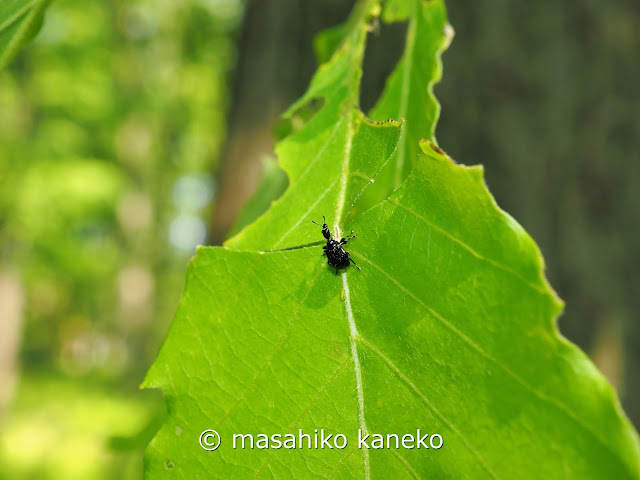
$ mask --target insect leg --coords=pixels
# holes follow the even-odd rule
[[[361,268],[349,257],[350,262],[352,262],[360,272],[361,270]]]
[[[353,233],[353,229],[350,234],[340,240],[340,245],[344,245],[345,244],[350,240],[357,237],[357,235]]]

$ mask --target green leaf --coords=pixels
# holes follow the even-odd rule
[[[2,68],[15,56],[22,46],[33,38],[40,29],[46,7],[51,3],[51,0],[3,0],[0,6],[0,68]]]
[[[400,136],[401,124],[395,121],[375,122],[365,117],[358,107],[361,66],[367,32],[380,9],[376,1],[359,2],[349,23],[344,27],[342,44],[336,48],[331,60],[320,67],[306,93],[284,115],[290,118],[313,102],[322,99],[322,105],[310,119],[276,146],[280,164],[289,176],[290,187],[284,194],[263,216],[224,244],[235,249],[259,248],[263,250],[280,249],[317,241],[317,232],[298,227],[326,215],[337,228],[394,153]]]
[[[453,36],[453,30],[447,21],[444,4],[438,0],[429,2],[419,1],[393,0],[384,3],[382,17],[385,22],[393,22],[409,20],[405,41],[405,50],[397,66],[387,80],[383,94],[369,114],[370,118],[381,120],[389,118],[404,119],[406,124],[393,159],[385,166],[376,180],[376,187],[368,191],[359,210],[363,210],[385,198],[404,180],[417,162],[419,151],[417,147],[419,141],[424,138],[434,142],[435,127],[439,115],[440,107],[433,94],[433,86],[440,80],[442,68],[439,56],[449,45]]]
[[[498,208],[484,185],[481,168],[456,165],[431,140],[418,141],[419,131],[432,132],[436,114],[424,120],[418,112],[438,112],[428,88],[439,76],[439,68],[425,69],[414,64],[409,82],[396,89],[393,73],[376,111],[389,111],[407,96],[406,123],[370,121],[357,107],[365,35],[381,12],[378,1],[361,1],[341,33],[343,43],[323,49],[334,54],[317,72],[306,94],[287,112],[289,118],[319,98],[323,105],[276,147],[280,162],[289,177],[289,187],[264,215],[226,243],[226,247],[200,248],[188,268],[184,295],[166,340],[143,385],[164,389],[169,413],[166,423],[151,443],[146,456],[147,478],[612,478],[640,478],[637,435],[620,409],[615,393],[585,355],[558,334],[554,321],[563,306],[544,278],[542,258],[534,242],[514,220]],[[429,56],[428,65],[438,65],[438,56],[446,44],[446,17],[440,0],[392,2],[383,12],[383,20],[409,15],[415,29],[432,29],[432,35],[415,34],[414,46],[407,42],[405,59]],[[314,438],[316,431],[348,438],[347,448],[242,449],[233,447],[233,434],[299,435],[300,430]],[[351,228],[359,235],[345,246],[362,270],[351,268],[337,275],[321,256],[322,233],[310,220],[319,221],[325,214],[335,236]],[[358,429],[370,434],[424,434],[439,434],[444,442],[441,449],[359,449]],[[405,148],[401,184],[391,196],[368,207],[360,203],[387,168],[396,169],[400,148]],[[223,442],[216,451],[205,451],[197,445],[202,431],[216,429]],[[414,59],[400,62],[400,73]]]

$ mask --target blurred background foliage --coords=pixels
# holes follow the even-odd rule
[[[104,2],[58,0],[49,8],[41,34],[0,75],[0,449],[1,479],[66,479],[141,478],[143,449],[164,417],[161,394],[137,389],[167,330],[182,290],[185,267],[197,244],[218,243],[256,216],[287,184],[270,158],[278,115],[303,92],[316,66],[312,46],[316,32],[344,21],[354,2],[335,0],[227,0],[111,0]],[[640,153],[639,93],[640,7],[631,1],[516,4],[500,0],[491,6],[451,0],[447,6],[457,36],[443,58],[444,78],[434,91],[444,107],[436,133],[441,146],[462,164],[485,163],[487,182],[499,204],[525,226],[542,248],[551,282],[568,305],[559,323],[562,332],[588,352],[620,392],[627,412],[638,426],[640,422],[640,324],[640,250],[638,246]],[[402,50],[405,25],[383,25],[371,35],[364,65],[362,104],[365,111],[373,105]]]
[[[87,2],[83,0],[62,0],[52,3],[39,36],[0,75],[0,317],[0,390],[2,394],[0,406],[0,478],[31,479],[141,478],[143,452],[165,410],[159,392],[140,392],[138,387],[165,334],[181,294],[185,266],[196,245],[204,243],[216,188],[214,177],[225,132],[229,77],[235,57],[234,36],[242,18],[243,4],[240,0],[130,1]]]

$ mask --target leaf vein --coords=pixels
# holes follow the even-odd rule
[[[345,357],[344,361],[336,368],[322,386],[318,390],[311,400],[291,425],[289,425],[285,431],[290,432],[292,428],[296,427],[305,415],[310,412],[311,408],[315,405],[328,385],[336,378],[349,361],[349,357]],[[277,450],[272,450],[268,456],[255,474],[254,478],[256,478],[273,457],[277,455]]]
[[[263,364],[254,376],[241,395],[238,399],[218,422],[221,423],[228,418],[231,413],[245,400],[247,395],[252,391],[261,375],[264,373],[271,363],[278,350],[282,347],[291,327],[298,318],[303,305],[307,297],[318,279],[321,268],[318,267],[310,283],[309,288],[300,302],[296,311],[292,316],[290,321],[283,331],[280,337]]]
[[[422,479],[421,478],[420,475],[416,472],[407,459],[406,459],[395,450],[392,449],[391,452],[403,465],[409,472],[412,476],[418,480]]]
[[[359,340],[386,363],[391,369],[412,391],[418,398],[442,420],[462,441],[467,449],[475,456],[485,471],[494,479],[498,478],[485,461],[478,451],[474,449],[459,429],[443,415],[428,399],[416,386],[408,377],[404,375],[394,363],[370,342],[360,335]]]
[[[301,224],[301,223],[309,214],[320,202],[337,183],[337,179],[330,184],[316,200],[306,211],[293,226],[289,228],[281,238],[273,245],[272,250],[279,246],[285,238],[295,229]]]
[[[422,300],[392,277],[379,266],[366,257],[353,251],[352,254],[376,269],[380,272],[405,293],[415,300],[435,318],[457,335],[474,350],[480,355],[497,366],[515,381],[525,388],[541,400],[546,402],[556,407],[587,432],[603,446],[610,451],[617,457],[620,455],[602,437],[583,422],[565,406],[543,393],[539,391],[518,375],[485,351],[477,344],[437,312],[425,304]]]
[[[462,247],[477,258],[490,264],[497,268],[506,272],[512,275],[534,290],[541,293],[546,294],[547,290],[544,288],[529,281],[516,271],[497,261],[487,257],[481,254],[475,250],[469,245],[462,240],[456,237],[440,227],[436,226],[421,215],[398,202],[395,198],[390,198],[389,201],[408,212],[427,225],[441,233]]]

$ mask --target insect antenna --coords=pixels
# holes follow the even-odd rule
[[[323,223],[322,225],[318,223],[313,220],[312,219],[312,223],[313,223],[319,226],[324,227],[322,226],[326,225],[326,220],[324,215],[323,217]]]

